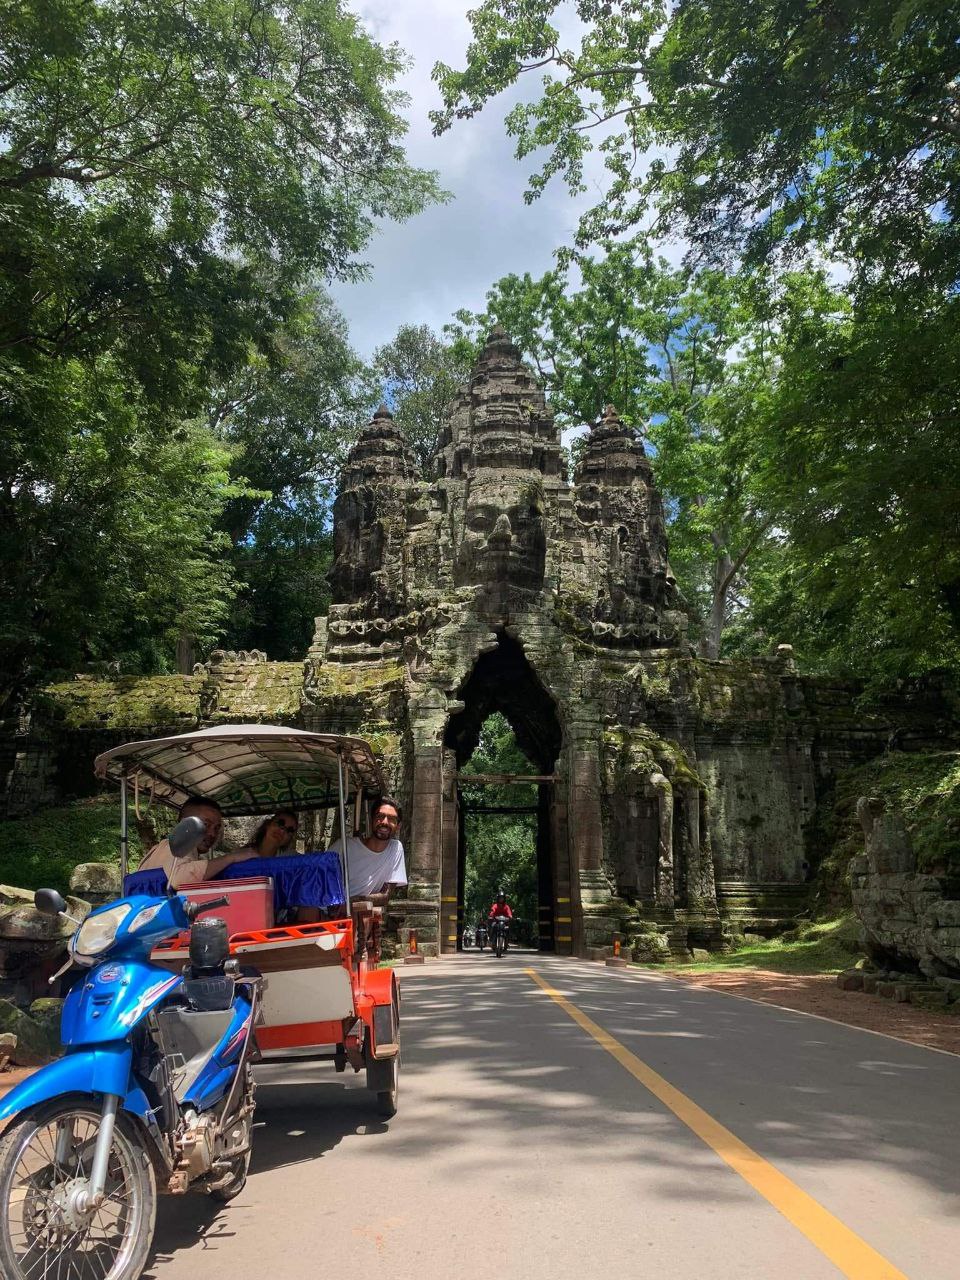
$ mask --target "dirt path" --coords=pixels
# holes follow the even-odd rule
[[[12,1067],[0,1073],[0,1099],[35,1071],[36,1067]]]
[[[960,1054],[960,1015],[923,1010],[860,992],[843,992],[837,987],[834,975],[788,975],[762,970],[745,971],[741,970],[691,974],[680,970],[668,970],[671,975],[693,985],[705,987],[807,1013],[816,1014],[849,1025],[885,1034],[910,1043]]]

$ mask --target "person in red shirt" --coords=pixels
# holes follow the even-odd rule
[[[491,920],[499,916],[503,916],[509,919],[513,919],[513,912],[506,900],[505,894],[501,891],[497,895],[495,900],[491,907],[488,918]]]

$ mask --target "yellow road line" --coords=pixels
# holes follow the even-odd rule
[[[720,1156],[724,1161],[800,1231],[850,1280],[907,1280],[906,1276],[788,1178],[635,1055],[541,978],[534,969],[525,969],[526,973],[584,1030],[605,1049],[679,1119]]]

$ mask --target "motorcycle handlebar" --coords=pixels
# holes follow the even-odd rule
[[[227,896],[221,896],[220,898],[212,899],[206,902],[199,903],[195,902],[187,902],[185,905],[185,911],[188,919],[192,921],[202,912],[228,905],[230,900]]]

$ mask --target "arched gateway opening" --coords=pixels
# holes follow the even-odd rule
[[[517,808],[528,808],[535,817],[537,880],[537,933],[540,950],[571,950],[570,875],[566,857],[558,856],[558,851],[565,848],[558,809],[556,769],[563,741],[554,702],[537,678],[518,643],[502,632],[495,648],[480,656],[458,696],[463,708],[449,719],[444,741],[444,771],[451,784],[444,788],[449,811],[443,826],[451,835],[446,839],[441,874],[442,951],[458,949],[464,923],[464,889],[467,851],[466,820],[468,812],[480,813],[500,806],[486,806],[476,798],[486,781],[498,790],[515,778],[524,780],[530,802]],[[532,763],[529,774],[469,775],[469,799],[465,799],[461,771],[475,752],[483,724],[497,711],[507,720],[525,757]]]

